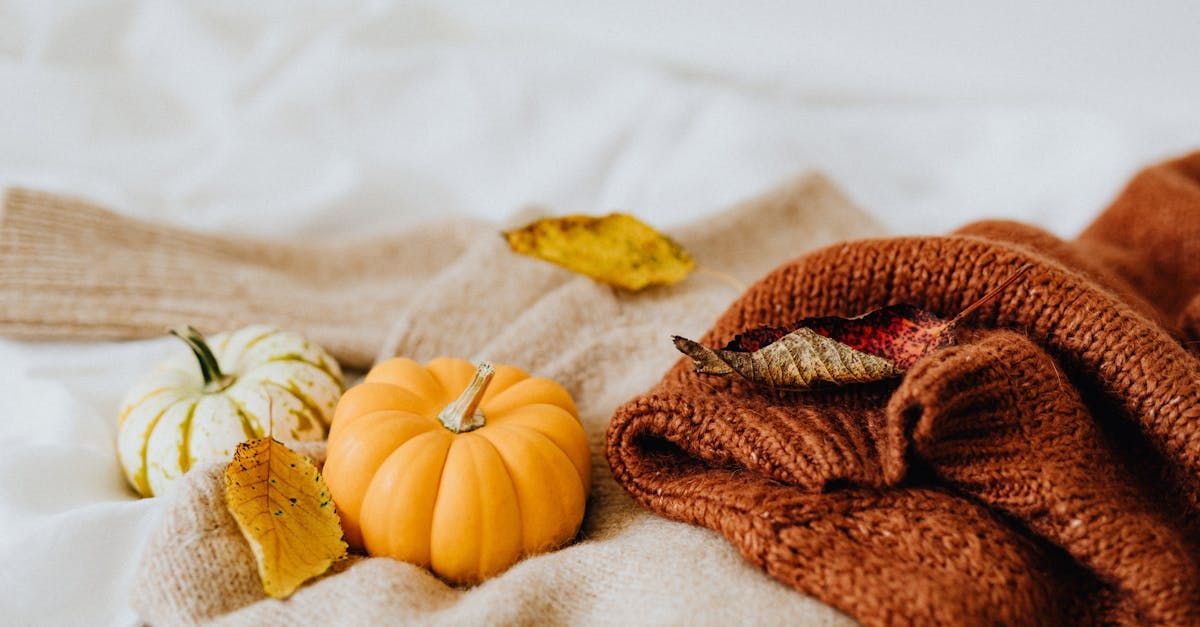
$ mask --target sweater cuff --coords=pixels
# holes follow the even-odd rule
[[[1157,624],[1194,624],[1200,617],[1200,567],[1187,539],[1168,511],[1185,511],[1178,491],[1160,481],[1146,482],[1146,476],[1170,476],[1170,467],[1152,467],[1158,456],[1144,448],[1150,445],[1128,432],[1119,449],[1110,445],[1111,432],[1132,426],[1115,411],[1090,411],[1104,407],[1105,399],[1093,396],[1086,405],[1078,389],[1050,355],[1021,334],[994,330],[927,358],[912,368],[888,405],[888,435],[884,467],[889,479],[928,477],[1019,521],[1030,531],[1062,549],[1119,592],[1146,621]],[[1133,553],[1159,556],[1152,560],[1129,560]]]

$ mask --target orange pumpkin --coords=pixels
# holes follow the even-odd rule
[[[579,531],[590,486],[591,463],[587,439],[570,395],[554,381],[532,377],[516,367],[441,358],[422,366],[410,359],[396,358],[377,364],[362,383],[347,391],[337,405],[329,436],[327,458],[323,473],[350,544],[374,556],[388,556],[427,567],[444,579],[470,585],[500,572],[524,556],[560,547]]]

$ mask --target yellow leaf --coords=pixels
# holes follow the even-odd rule
[[[511,248],[518,253],[542,259],[608,284],[636,291],[651,285],[669,285],[683,280],[696,265],[689,253],[679,245],[633,216],[616,213],[604,217],[568,216],[538,220],[522,228],[503,233]]]
[[[325,572],[335,560],[343,556],[347,548],[342,539],[343,532],[326,486],[317,469],[310,460],[269,437],[245,442],[239,445],[225,473],[226,503],[254,553],[265,593],[276,598],[286,598],[305,581]]]

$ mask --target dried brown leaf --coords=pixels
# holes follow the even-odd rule
[[[696,372],[721,375],[736,373],[746,379],[776,389],[806,389],[818,382],[841,384],[876,381],[898,375],[901,371],[889,360],[855,350],[844,344],[818,334],[807,328],[801,328],[754,352],[714,350],[682,337],[673,338],[677,349],[696,360]]]
[[[922,357],[956,341],[955,330],[959,322],[995,297],[1031,267],[1027,264],[950,320],[944,319],[928,311],[909,305],[893,305],[853,318],[829,317],[807,318],[788,328],[772,326],[757,327],[739,335],[721,349],[710,348],[688,339],[676,336],[673,340],[677,349],[693,359],[696,372],[721,376],[738,375],[750,382],[784,390],[808,389],[816,383],[842,384],[871,382],[898,376]]]

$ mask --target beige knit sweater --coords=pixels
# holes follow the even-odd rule
[[[351,559],[284,602],[264,599],[248,547],[224,507],[218,465],[194,469],[165,504],[162,524],[146,543],[132,598],[135,609],[151,624],[365,624],[413,621],[432,623],[690,623],[845,624],[845,616],[775,582],[744,561],[728,543],[709,530],[672,522],[644,510],[613,482],[602,454],[605,428],[617,405],[642,391],[677,359],[668,334],[699,334],[738,293],[726,283],[698,274],[675,286],[630,295],[509,252],[491,225],[463,221],[435,223],[375,241],[298,246],[200,235],[121,218],[85,203],[21,190],[10,192],[0,234],[0,334],[21,337],[88,338],[154,336],[167,324],[188,320],[207,332],[264,320],[302,331],[328,347],[347,366],[365,368],[375,355],[406,355],[423,361],[442,354],[508,362],[562,382],[575,398],[593,449],[594,487],[579,542],[564,549],[521,562],[500,576],[471,589],[453,589],[417,567],[387,559]],[[879,231],[823,178],[810,175],[720,215],[672,232],[704,264],[749,282],[781,262],[815,246]]]

